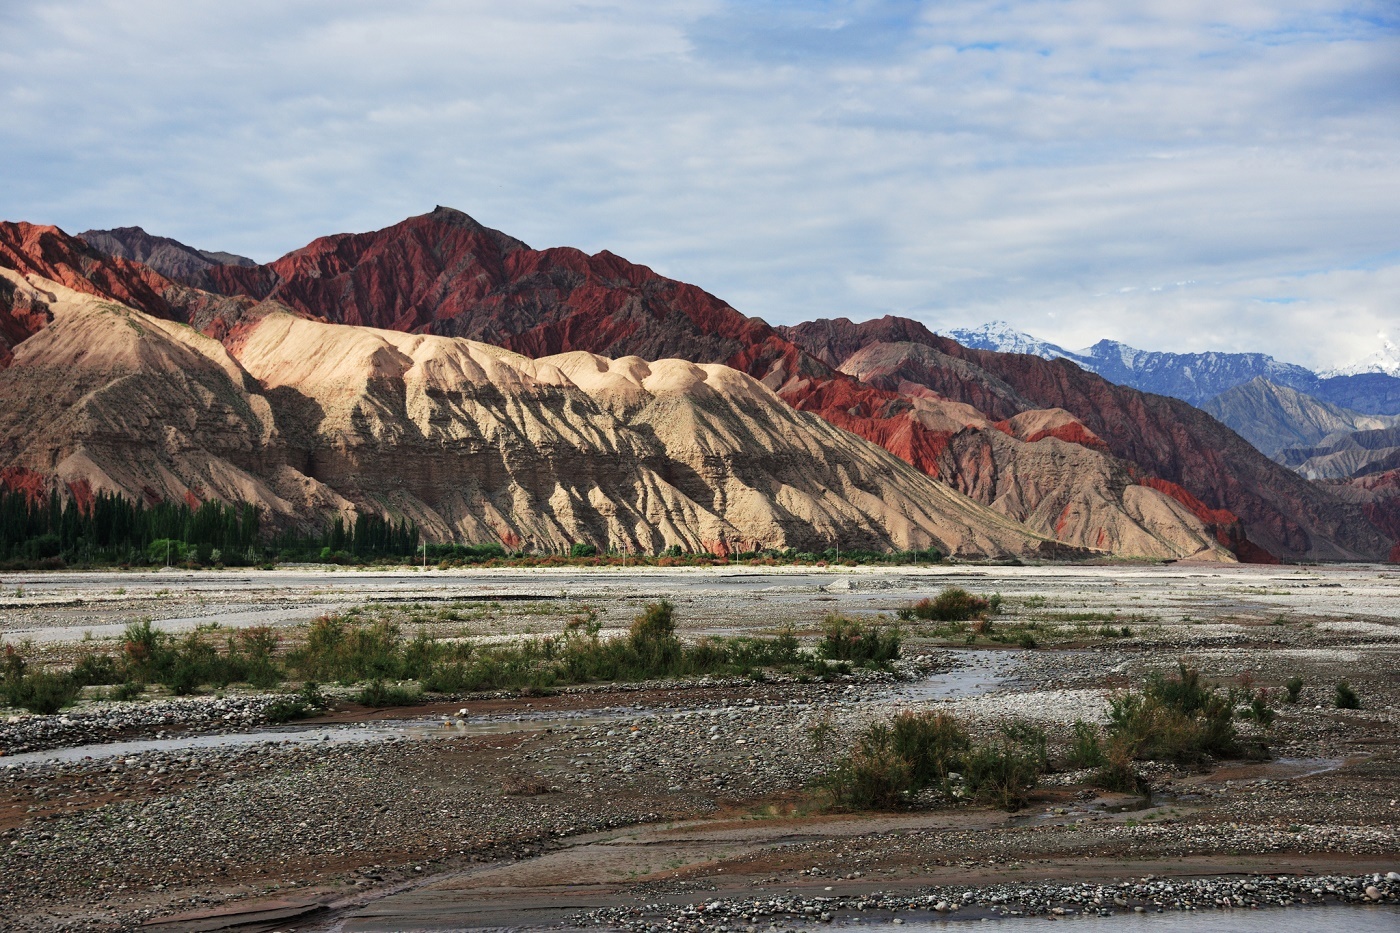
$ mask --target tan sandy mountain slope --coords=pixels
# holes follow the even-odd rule
[[[489,345],[458,339],[317,323],[274,311],[249,328],[231,350],[189,328],[40,278],[6,271],[6,282],[51,316],[52,324],[15,347],[14,361],[0,373],[0,470],[145,499],[241,499],[257,503],[282,527],[362,511],[415,518],[434,537],[552,548],[579,542],[653,552],[675,543],[687,548],[785,547],[886,549],[935,546],[962,555],[1036,555],[1059,546],[931,478],[888,452],[811,414],[795,411],[759,382],[728,367],[675,361],[610,360],[581,351],[535,360]]]
[[[675,543],[690,549],[772,547],[824,548],[835,541],[849,548],[939,547],[957,554],[1035,553],[1043,543],[1021,527],[934,482],[886,451],[787,406],[756,380],[723,366],[700,366],[682,361],[609,360],[581,352],[535,360],[475,341],[320,323],[276,313],[263,319],[239,346],[238,358],[280,408],[314,413],[296,431],[311,438],[314,475],[356,502],[375,502],[392,512],[410,515],[437,534],[545,548],[586,540],[650,553]]]

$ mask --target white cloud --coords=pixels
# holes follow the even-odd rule
[[[1121,4],[1095,0],[914,3],[907,0],[788,3],[480,2],[156,3],[12,0],[0,12],[0,31],[25,40],[0,47],[0,156],[7,168],[0,215],[82,228],[136,223],[201,246],[270,258],[324,233],[379,227],[442,202],[532,243],[610,250],[706,288],[768,321],[905,312],[944,327],[1000,318],[1069,346],[1108,336],[1159,349],[1259,349],[1308,364],[1336,363],[1370,351],[1375,330],[1399,331],[1400,19],[1388,3],[1298,0]]]

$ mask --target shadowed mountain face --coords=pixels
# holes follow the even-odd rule
[[[202,272],[217,265],[256,266],[255,260],[225,252],[199,250],[169,238],[150,235],[140,227],[122,227],[109,230],[88,230],[77,237],[104,255],[130,260],[144,264],[168,278],[185,282],[196,281]]]
[[[677,358],[696,363],[722,363],[759,380],[792,407],[873,442],[1039,537],[1116,554],[1183,556],[1200,550],[1199,531],[1252,559],[1268,555],[1353,558],[1385,556],[1392,541],[1361,514],[1358,506],[1310,485],[1263,457],[1214,420],[1186,405],[1113,385],[1066,362],[972,351],[933,335],[916,322],[891,318],[860,325],[838,320],[779,330],[743,315],[712,295],[605,252],[592,256],[570,249],[534,250],[455,211],[442,208],[383,230],[323,238],[264,267],[212,266],[198,274],[199,289],[165,280],[154,292],[178,317],[222,341],[237,356],[263,316],[278,309],[307,318],[485,341],[535,358],[579,350],[608,357]]]
[[[1309,479],[1346,478],[1385,463],[1400,447],[1400,416],[1365,414],[1327,403],[1304,393],[1259,378],[1223,393],[1206,404],[1204,409],[1237,431],[1265,453]]]

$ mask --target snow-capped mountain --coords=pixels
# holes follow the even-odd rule
[[[1073,354],[1056,345],[1019,331],[1004,321],[992,321],[977,328],[949,330],[944,335],[969,348],[1034,355],[1046,359],[1063,357],[1072,358]]]
[[[1091,347],[1070,356],[1074,361],[1112,381],[1159,394],[1178,397],[1198,406],[1227,390],[1261,376],[1273,383],[1306,392],[1313,390],[1319,380],[1315,374],[1301,366],[1281,362],[1266,354],[1217,352],[1181,353],[1139,350],[1116,341],[1102,340]]]
[[[1154,393],[1180,398],[1198,405],[1231,388],[1262,376],[1274,383],[1304,391],[1311,391],[1318,382],[1317,376],[1301,366],[1280,362],[1265,354],[1208,352],[1188,354],[1141,350],[1117,341],[1104,339],[1086,349],[1073,351],[1017,330],[1004,321],[994,321],[977,328],[948,330],[945,335],[970,348],[1036,355],[1046,359],[1065,358],[1114,382]]]
[[[1324,379],[1341,376],[1352,376],[1373,373],[1381,373],[1395,377],[1400,377],[1400,348],[1383,333],[1376,335],[1381,343],[1381,349],[1362,359],[1342,367],[1321,371],[1317,374]]]

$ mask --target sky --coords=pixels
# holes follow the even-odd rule
[[[700,287],[775,325],[823,317],[911,316],[941,330],[999,320],[1073,349],[1110,337],[1144,349],[1260,351],[1318,368],[1370,355],[1383,333],[1400,340],[1400,3],[1314,0],[983,0],[979,2],[712,0],[277,2],[5,0],[0,18],[0,219],[52,223],[70,232],[135,224],[196,246],[270,260],[324,234],[380,228],[446,204],[540,248],[565,245],[613,252]]]

